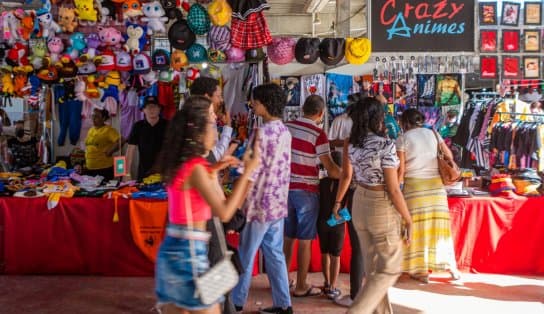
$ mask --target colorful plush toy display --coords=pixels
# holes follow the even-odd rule
[[[29,60],[34,69],[40,69],[43,65],[43,61],[46,56],[47,52],[47,46],[45,41],[43,40],[38,40],[35,44],[31,46],[32,55],[30,56],[30,60]]]
[[[141,5],[139,0],[125,0],[122,6],[123,15],[123,19],[127,20],[130,19],[136,18],[143,15],[143,13],[141,9]]]
[[[5,60],[7,64],[14,67],[19,66],[25,66],[30,64],[28,58],[28,47],[20,42],[18,42],[13,45],[11,49],[8,50],[7,56]]]
[[[70,33],[74,32],[78,25],[77,17],[76,15],[76,11],[74,8],[60,7],[59,10],[58,15],[59,13],[58,23],[61,28],[63,32],[67,32]]]
[[[16,16],[13,11],[3,11],[2,16],[3,38],[8,41],[9,44],[13,44],[20,39],[19,33],[20,25],[20,21]]]
[[[26,85],[28,85],[28,74],[33,70],[31,66],[24,66],[20,67],[15,67],[13,70],[14,76],[15,76],[13,81],[14,83],[14,92],[17,97],[22,97],[30,93],[30,87]]]
[[[124,46],[125,50],[134,54],[141,52],[144,48],[147,42],[146,35],[146,26],[142,26],[138,24],[127,23],[126,33],[125,37],[126,43]]]
[[[30,39],[33,35],[37,37],[41,37],[39,23],[35,23],[36,19],[35,12],[31,10],[25,11],[19,9],[15,11],[15,14],[20,21],[20,28],[18,31],[21,38],[26,41]]]
[[[84,56],[80,56],[84,59],[81,61],[85,62],[88,59],[93,59],[97,56],[96,55],[97,48],[101,45],[101,41],[99,35],[96,33],[91,33],[86,36],[85,41],[87,47],[84,51]]]
[[[77,33],[72,34],[69,39],[71,45],[70,45],[66,51],[66,53],[68,53],[72,59],[77,59],[82,51],[85,49],[86,45],[85,38],[84,34],[80,32],[75,32]]]
[[[94,6],[94,0],[74,0],[74,3],[76,7],[77,13],[79,20],[83,21],[96,22],[98,17],[97,11],[96,10]]]
[[[64,45],[62,39],[58,37],[54,37],[49,40],[48,39],[47,45],[49,52],[50,60],[52,64],[58,62],[60,58],[60,54],[64,51]]]
[[[145,16],[141,18],[141,22],[147,22],[148,34],[151,35],[154,33],[166,33],[165,23],[169,20],[165,15],[165,12],[159,1],[152,1],[154,2],[145,3],[143,6],[143,12]]]
[[[121,44],[124,40],[122,35],[120,31],[113,27],[106,27],[98,26],[98,30],[99,32],[98,34],[101,42],[101,46],[105,47],[109,47],[120,48]]]
[[[2,71],[2,75],[1,79],[2,85],[1,92],[5,95],[13,95],[14,91],[14,85],[11,70],[9,69],[3,68]]]

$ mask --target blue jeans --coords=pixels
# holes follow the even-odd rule
[[[283,252],[283,240],[284,218],[273,221],[263,223],[256,221],[248,222],[240,234],[239,253],[241,263],[244,268],[244,273],[240,276],[240,280],[232,292],[232,299],[234,304],[238,306],[242,306],[246,303],[250,286],[255,256],[260,246],[264,255],[265,265],[272,292],[273,306],[285,308],[291,306],[287,269]]]
[[[317,232],[317,221],[319,213],[319,197],[318,193],[301,190],[290,190],[288,197],[288,215],[285,219],[285,236],[295,239],[306,240],[312,240],[316,238]]]

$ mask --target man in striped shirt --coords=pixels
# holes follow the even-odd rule
[[[292,136],[291,151],[291,172],[288,201],[288,215],[285,219],[285,230],[284,251],[288,270],[291,263],[292,251],[295,239],[299,240],[297,259],[298,265],[297,282],[292,295],[296,297],[312,296],[321,294],[321,290],[307,283],[306,279],[311,255],[311,240],[315,239],[317,231],[317,220],[319,212],[319,169],[318,164],[322,163],[331,178],[339,178],[341,169],[332,160],[328,138],[324,131],[318,125],[322,121],[325,110],[325,102],[320,96],[312,95],[307,98],[303,106],[303,117],[297,119],[286,124]]]

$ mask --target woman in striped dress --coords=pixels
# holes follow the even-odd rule
[[[404,196],[413,220],[413,231],[411,245],[404,250],[403,271],[408,273],[414,279],[428,284],[430,272],[449,271],[454,280],[461,278],[456,264],[453,241],[451,234],[450,218],[447,199],[447,195],[438,171],[437,156],[437,146],[441,146],[442,150],[451,156],[451,152],[440,136],[433,131],[423,127],[424,117],[417,109],[408,109],[402,114],[401,122],[405,133],[397,139],[396,146],[400,162],[399,173],[399,182],[404,185]]]

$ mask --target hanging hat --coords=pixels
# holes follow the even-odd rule
[[[365,38],[347,38],[346,41],[345,57],[347,61],[351,64],[363,64],[367,62],[372,52],[371,47],[371,43],[369,39]]]
[[[287,37],[274,37],[272,43],[267,48],[267,54],[272,62],[279,65],[283,65],[291,62],[294,58],[294,47],[296,43],[295,39]]]
[[[190,63],[199,63],[206,62],[207,60],[207,53],[206,49],[201,45],[196,43],[187,49],[186,53],[188,57]]]
[[[234,47],[245,49],[250,49],[263,47],[268,45],[273,41],[265,18],[263,12],[254,12],[249,15],[246,20],[242,20],[235,18],[232,19],[231,24],[231,42]]]
[[[136,74],[146,74],[150,72],[151,70],[151,61],[149,56],[143,53],[138,53],[140,54],[136,54],[133,58],[133,73]]]
[[[226,0],[214,0],[208,7],[208,12],[211,22],[215,25],[220,26],[224,26],[228,24],[231,20],[232,10]]]
[[[245,60],[245,51],[242,49],[234,47],[232,47],[226,52],[227,58],[227,62],[231,63],[240,62],[244,62]]]
[[[258,62],[264,60],[264,59],[266,56],[262,48],[258,48],[254,49],[246,50],[246,56],[245,58],[247,62],[257,63]]]
[[[187,20],[189,27],[195,34],[199,35],[203,35],[207,33],[210,27],[210,20],[208,14],[206,10],[201,4],[195,3],[191,7],[187,16]]]
[[[312,64],[318,60],[319,54],[319,48],[320,40],[317,38],[300,38],[297,42],[295,48],[295,57],[298,62],[304,64]]]
[[[89,61],[79,64],[78,65],[78,74],[83,75],[87,75],[96,73],[97,69],[95,63],[90,60]]]
[[[345,45],[345,40],[342,38],[326,38],[322,40],[319,46],[320,55],[320,60],[325,64],[331,66],[338,64],[344,57]]]
[[[157,49],[153,54],[152,58],[153,70],[156,70],[163,71],[168,69],[170,65],[170,59],[169,54],[166,50],[162,49]]]
[[[182,50],[178,50],[174,49],[171,56],[171,66],[174,70],[179,71],[181,71],[183,67],[189,64],[187,56]]]
[[[216,63],[225,62],[227,58],[225,52],[221,51],[222,50],[214,49],[210,48],[209,50],[208,48],[208,57],[209,61]]]
[[[97,68],[98,71],[110,71],[115,69],[116,65],[116,57],[112,50],[107,50],[102,52],[102,53],[99,57],[100,63]]]
[[[195,34],[191,30],[185,20],[181,19],[172,24],[168,32],[168,36],[171,46],[177,49],[182,50],[186,50],[195,42],[196,38]]]
[[[230,29],[226,26],[211,26],[210,30],[208,33],[208,44],[210,48],[224,51],[228,50],[231,46],[231,34]]]
[[[131,71],[133,67],[132,63],[132,59],[131,55],[126,52],[122,51],[117,54],[116,59],[116,69],[119,71]]]

